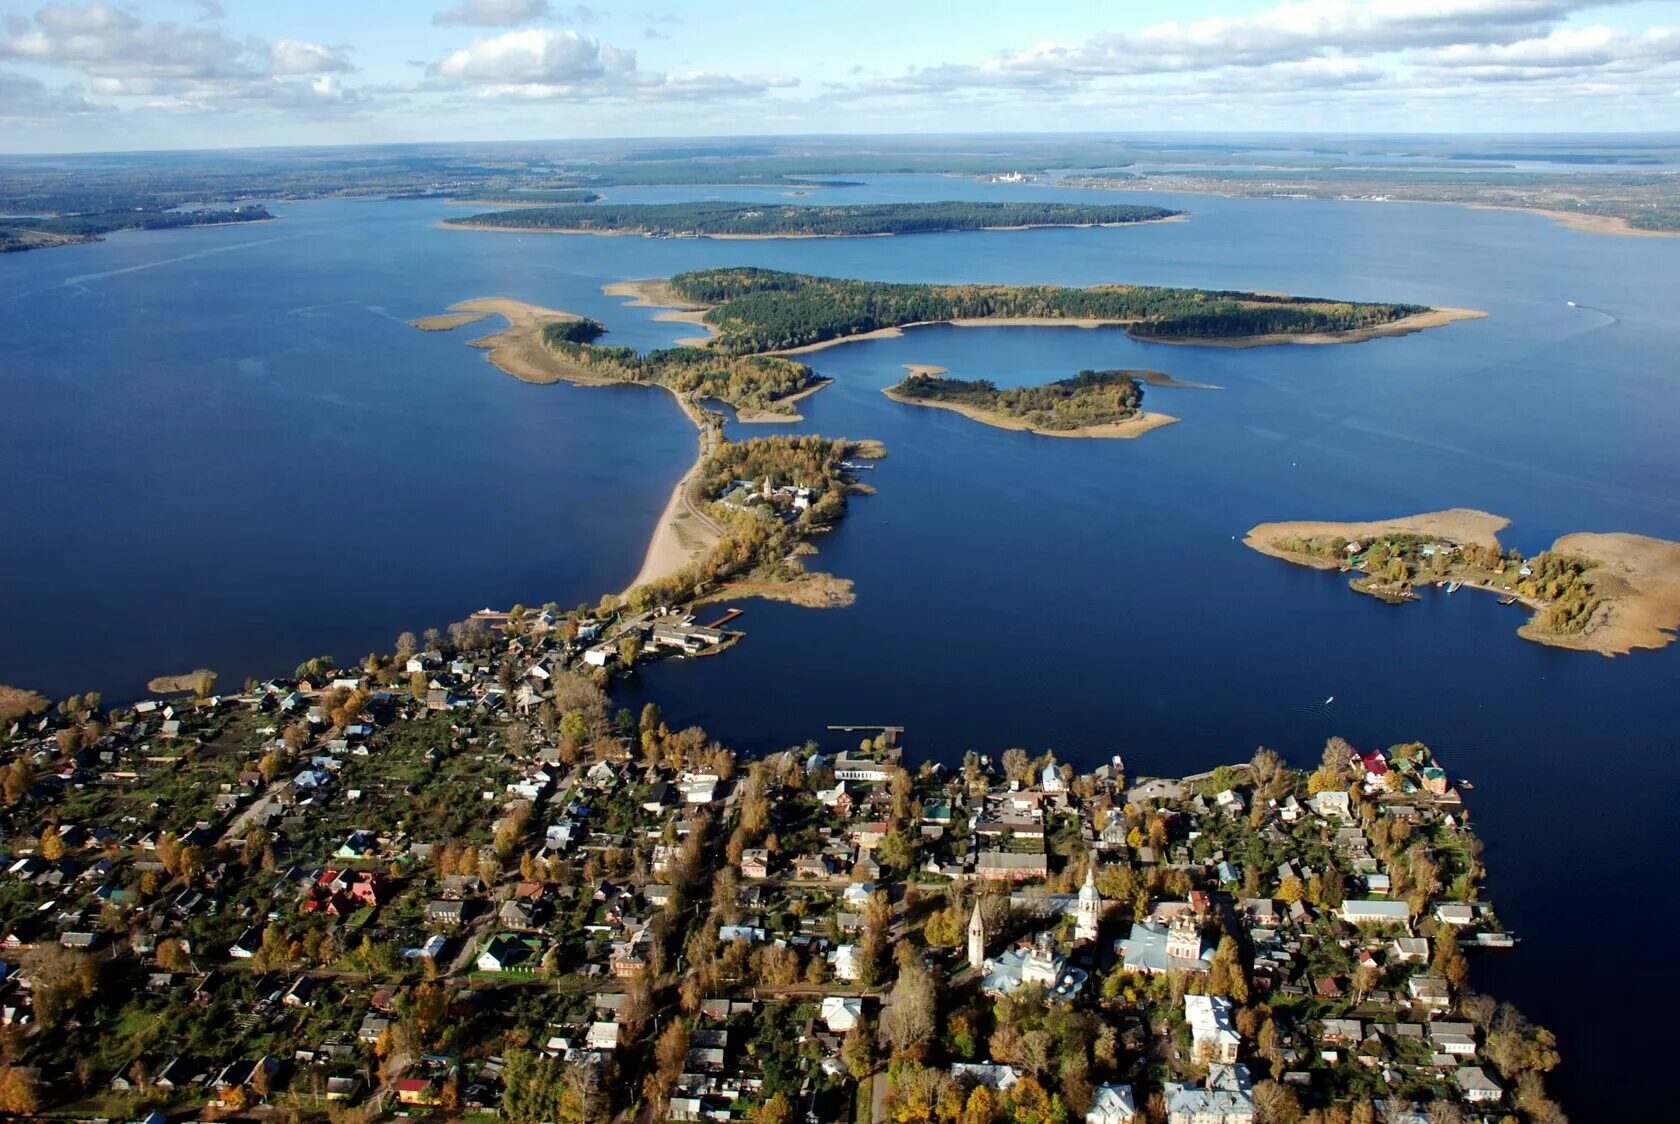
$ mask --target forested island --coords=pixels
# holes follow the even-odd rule
[[[102,235],[124,230],[151,230],[262,221],[274,218],[264,206],[252,204],[235,208],[157,211],[119,210],[85,213],[0,219],[0,252],[16,252],[93,241]]]
[[[1143,389],[1133,372],[1118,370],[1086,370],[1073,377],[1040,385],[1001,389],[989,380],[959,380],[921,368],[882,392],[895,401],[951,410],[986,424],[1054,436],[1083,437],[1132,437],[1177,419],[1165,415],[1145,413],[1142,409]]]
[[[1431,585],[1491,591],[1532,611],[1518,635],[1544,644],[1612,655],[1668,645],[1680,626],[1680,543],[1623,533],[1565,535],[1550,549],[1531,556],[1501,545],[1496,535],[1509,520],[1481,511],[1458,509],[1366,523],[1299,522],[1260,524],[1244,540],[1252,549],[1299,564],[1355,574],[1352,589],[1397,604],[1418,600],[1417,588]]]
[[[735,354],[783,351],[920,324],[979,321],[1037,324],[1123,325],[1136,338],[1173,342],[1326,342],[1410,331],[1478,313],[1395,303],[1365,303],[1258,293],[1115,284],[1090,287],[911,284],[823,277],[751,267],[694,270],[670,278],[669,291],[679,299],[708,307],[702,319],[719,333],[713,347]]]
[[[701,202],[551,206],[484,213],[444,223],[452,227],[568,233],[633,234],[668,237],[842,237],[1038,227],[1115,225],[1164,220],[1182,213],[1154,206],[941,201],[937,202],[826,206],[774,205],[740,202]]]

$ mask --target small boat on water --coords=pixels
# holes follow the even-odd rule
[[[1475,785],[1467,779],[1461,778],[1456,782],[1458,787],[1467,790],[1473,790]]]
[[[1568,300],[1566,303],[1568,307],[1573,308],[1578,307],[1577,303],[1573,300]]]
[[[1449,595],[1457,592],[1463,585],[1462,581],[1455,580],[1447,583],[1446,591]]]
[[[1517,594],[1512,594],[1500,598],[1498,603],[1503,606],[1508,606],[1514,604],[1518,599]]]

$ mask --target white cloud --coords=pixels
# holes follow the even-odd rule
[[[431,75],[449,85],[469,89],[478,97],[526,101],[626,97],[652,101],[667,97],[697,99],[752,96],[773,89],[798,85],[795,79],[783,77],[744,77],[695,72],[676,76],[639,69],[635,52],[604,44],[594,37],[569,29],[529,28],[483,38],[453,52],[427,69]]]
[[[601,14],[586,5],[578,4],[562,12],[554,9],[548,0],[464,0],[454,7],[434,13],[432,23],[439,26],[510,27],[545,20],[556,20],[580,24],[594,24]]]
[[[71,88],[53,88],[32,77],[7,70],[0,70],[0,124],[36,124],[102,112],[107,109]]]
[[[1243,100],[1306,90],[1334,90],[1345,95],[1355,116],[1367,108],[1368,96],[1385,96],[1392,105],[1406,99],[1494,96],[1508,99],[1512,82],[1550,83],[1566,75],[1583,81],[1570,94],[1583,99],[1625,96],[1630,83],[1663,76],[1680,82],[1680,33],[1660,27],[1638,34],[1567,23],[1579,11],[1619,4],[1625,0],[1283,0],[1257,12],[1189,21],[1173,21],[1071,43],[1044,41],[971,62],[949,62],[839,87],[835,95],[852,99],[944,96],[953,105],[993,104],[1003,95],[1025,100],[1075,99],[1096,109],[1170,98],[1229,104],[1240,111]]]
[[[0,57],[74,70],[87,77],[94,95],[147,98],[153,105],[203,108],[222,103],[311,104],[352,104],[357,96],[335,81],[327,84],[296,80],[354,70],[345,48],[285,38],[271,45],[260,39],[237,40],[214,28],[171,21],[148,22],[103,0],[93,0],[82,8],[58,3],[41,8],[32,20],[9,21],[9,34],[0,40]]]
[[[271,50],[271,72],[276,75],[301,75],[345,72],[354,69],[343,49],[288,39],[281,39],[274,44]]]

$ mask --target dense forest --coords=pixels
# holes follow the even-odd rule
[[[94,239],[100,235],[123,230],[151,230],[267,220],[274,217],[261,205],[248,205],[236,208],[183,211],[141,211],[123,210],[68,215],[19,218],[0,221],[0,252],[13,252]]]
[[[918,374],[910,375],[889,390],[894,395],[912,401],[966,406],[1011,419],[1017,419],[1038,430],[1063,431],[1114,423],[1136,416],[1141,409],[1142,388],[1129,372],[1117,370],[1086,370],[1073,377],[1041,385],[1001,389],[989,380],[966,381]]]
[[[1062,226],[1129,223],[1163,218],[1179,213],[1152,206],[942,201],[938,202],[824,206],[814,205],[772,205],[738,202],[693,202],[662,204],[618,204],[536,207],[479,214],[459,221],[459,225],[650,234],[664,236],[749,235],[772,236],[855,236],[938,232],[1031,226]]]
[[[895,326],[944,320],[1025,317],[1132,320],[1131,333],[1142,338],[1215,338],[1277,333],[1291,334],[1351,330],[1388,323],[1427,310],[1416,305],[1344,302],[1243,292],[1126,285],[1091,287],[902,284],[820,277],[754,268],[721,268],[686,272],[671,279],[671,288],[680,298],[713,306],[704,318],[720,332],[712,346],[736,354],[775,351]]]
[[[559,322],[545,329],[545,342],[551,351],[600,378],[657,384],[683,395],[725,402],[739,409],[791,412],[777,401],[812,385],[816,379],[809,367],[786,359],[768,356],[735,356],[708,349],[682,347],[657,350],[642,354],[629,347],[602,347],[589,343],[605,329],[592,320]]]
[[[544,342],[551,347],[562,343],[585,344],[591,343],[605,333],[606,327],[599,322],[585,317],[571,320],[560,321],[546,326],[544,330]]]

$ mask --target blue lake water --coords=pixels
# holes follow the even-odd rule
[[[1123,754],[1133,775],[1201,770],[1268,745],[1305,764],[1334,732],[1368,746],[1423,739],[1477,786],[1469,806],[1487,840],[1492,894],[1524,942],[1517,953],[1477,960],[1478,981],[1563,1035],[1566,1103],[1597,1118],[1639,1112],[1658,1091],[1659,1013],[1628,1011],[1616,1035],[1601,1033],[1603,982],[1580,968],[1595,921],[1633,901],[1643,931],[1665,932],[1680,914],[1654,877],[1675,850],[1680,647],[1611,659],[1549,649],[1516,638],[1520,614],[1472,591],[1396,609],[1339,589],[1341,579],[1250,553],[1239,540],[1254,522],[1294,518],[1358,519],[1468,505],[1511,517],[1506,542],[1536,551],[1569,530],[1624,530],[1680,539],[1679,241],[1582,235],[1527,215],[1445,207],[1081,192],[930,177],[882,177],[813,202],[964,198],[1156,201],[1195,212],[1190,222],[1110,229],[803,241],[703,241],[464,233],[434,227],[461,210],[433,201],[288,203],[269,225],[120,235],[99,244],[0,258],[0,325],[7,343],[0,436],[7,534],[0,541],[0,682],[132,697],[151,675],[210,665],[230,680],[283,670],[322,651],[349,658],[487,604],[591,601],[633,576],[664,498],[693,455],[694,431],[660,391],[526,386],[499,374],[466,344],[483,326],[423,334],[405,323],[467,297],[500,294],[601,318],[615,343],[655,347],[692,331],[600,294],[603,283],[729,263],[898,280],[1182,284],[1473,307],[1491,315],[1422,334],[1344,346],[1228,349],[1141,344],[1114,330],[926,328],[808,356],[835,384],[802,403],[800,431],[883,439],[891,451],[814,564],[856,581],[858,604],[835,612],[749,602],[745,641],[724,658],[659,665],[628,690],[747,749],[823,739],[826,724],[902,723],[916,755],[1048,748],[1081,765]],[[1060,378],[1086,367],[1151,367],[1222,390],[1146,389],[1147,404],[1184,420],[1134,441],[1070,441],[999,430],[881,396],[909,362],[1014,384]],[[622,200],[792,197],[776,189],[615,190]]]

